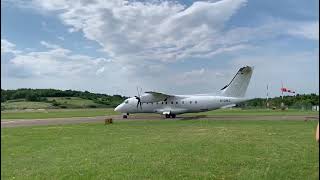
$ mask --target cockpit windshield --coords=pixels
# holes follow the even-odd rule
[[[128,104],[129,102],[128,98],[127,100],[126,100],[122,103]]]

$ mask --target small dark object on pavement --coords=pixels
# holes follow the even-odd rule
[[[105,125],[110,124],[112,124],[113,123],[112,118],[106,118],[105,121]]]

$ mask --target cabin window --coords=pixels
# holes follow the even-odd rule
[[[182,104],[184,104],[184,101],[182,101]]]
[[[151,102],[151,105],[153,105],[153,102]]]
[[[173,104],[173,101],[171,101],[171,104]]]
[[[197,101],[195,101],[195,104],[197,104]]]
[[[164,103],[167,104],[167,102]]]
[[[190,104],[192,104],[192,101],[190,101]]]
[[[148,104],[148,103],[149,102],[145,103]]]
[[[164,104],[164,102],[161,102],[161,104]]]
[[[178,102],[175,103],[178,104]]]

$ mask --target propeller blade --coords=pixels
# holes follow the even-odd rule
[[[138,100],[137,105],[137,110],[140,103],[140,107],[142,110],[141,101],[140,97],[136,96],[134,97]]]
[[[140,97],[139,87],[137,86],[136,88],[138,96]]]
[[[142,89],[141,87],[139,92],[139,88],[137,85],[136,89],[137,89],[138,96],[136,96],[134,97],[138,100],[137,105],[137,109],[140,104],[140,109],[142,109],[142,103],[140,98],[142,93]]]

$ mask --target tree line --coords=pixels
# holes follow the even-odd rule
[[[296,109],[310,109],[315,105],[319,105],[319,95],[312,93],[310,94],[297,94],[293,96],[287,96],[279,97],[269,98],[268,101],[264,98],[255,98],[245,102],[238,104],[239,107],[248,108],[266,108],[267,106],[267,102],[269,103],[269,107],[272,108],[280,108],[281,106],[282,101],[285,107]]]
[[[36,89],[20,88],[22,89],[11,90],[7,90],[1,89],[1,102],[5,102],[9,100],[21,99],[25,99],[27,101],[48,101],[46,97],[77,97],[85,99],[89,99],[98,104],[102,104],[106,105],[110,107],[115,107],[128,97],[117,95],[110,95],[98,93],[93,93],[86,91],[65,90],[51,89]],[[315,105],[319,105],[319,95],[315,94],[298,94],[294,96],[289,96],[279,97],[269,98],[268,100],[270,109],[273,107],[280,108],[282,101],[286,107],[299,109],[302,108],[311,109],[311,107]],[[246,108],[265,108],[267,102],[265,98],[255,98],[248,101],[241,103],[236,106]],[[57,102],[50,102],[54,104],[57,104]]]
[[[11,100],[21,99],[25,99],[27,101],[48,101],[47,98],[50,97],[77,97],[85,99],[93,100],[95,103],[107,105],[111,107],[113,107],[117,105],[127,98],[127,97],[119,95],[110,95],[98,93],[93,93],[86,91],[65,90],[51,89],[40,89],[20,88],[22,89],[11,90],[7,90],[1,89],[1,102],[5,102]]]

